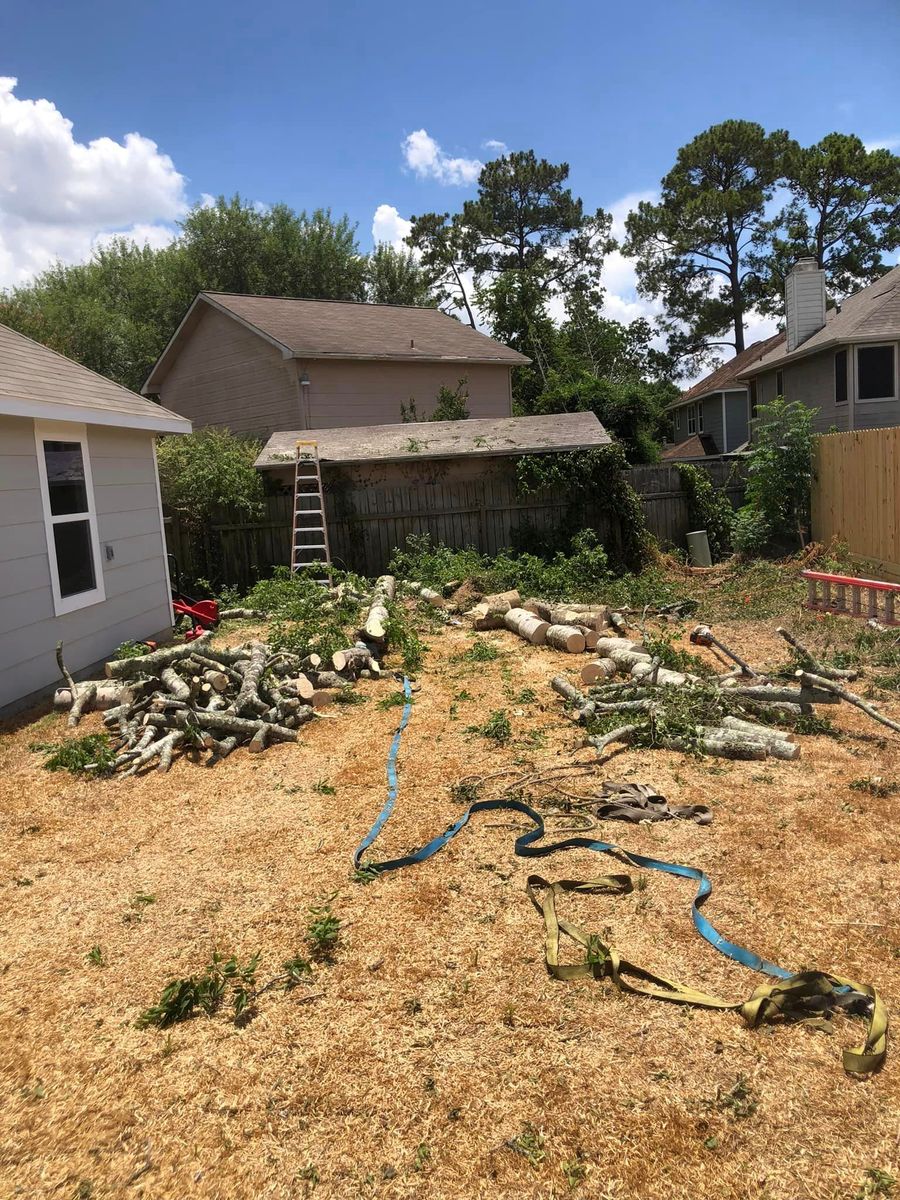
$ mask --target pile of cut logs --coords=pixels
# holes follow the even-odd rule
[[[717,713],[715,725],[697,721],[691,737],[653,737],[652,745],[667,749],[699,749],[702,753],[734,759],[762,760],[769,757],[790,760],[798,758],[801,751],[789,729],[778,729],[777,724],[792,726],[800,716],[812,713],[815,705],[849,703],[886,727],[900,733],[900,725],[842,685],[856,677],[856,672],[823,665],[786,630],[777,630],[803,661],[804,666],[793,673],[795,684],[781,678],[773,679],[755,670],[712,633],[707,625],[698,625],[691,634],[692,643],[709,648],[734,667],[726,673],[707,678],[662,667],[641,642],[620,638],[599,638],[595,648],[598,658],[580,671],[585,691],[578,689],[565,676],[554,676],[550,686],[573,707],[574,718],[583,724],[597,717],[621,713],[629,723],[587,740],[601,754],[611,743],[628,743],[640,737],[666,710],[666,694],[677,688],[680,697],[690,702],[690,689],[706,685],[703,701],[710,707],[710,688],[714,689],[711,706]],[[627,682],[613,682],[616,674],[627,676]],[[765,717],[765,724],[747,718]]]
[[[76,683],[64,664],[61,643],[56,654],[66,686],[56,691],[55,707],[69,710],[68,725],[76,726],[84,711],[104,709],[104,724],[114,737],[115,760],[111,770],[133,775],[156,760],[161,771],[169,770],[176,749],[208,750],[207,766],[225,759],[236,747],[246,745],[250,752],[260,752],[273,742],[297,742],[297,730],[358,679],[380,677],[379,659],[387,647],[387,602],[394,597],[394,578],[387,576],[377,580],[357,643],[331,654],[327,663],[316,653],[301,655],[274,650],[261,641],[250,641],[233,648],[213,644],[211,634],[142,655],[107,662],[104,679]]]
[[[624,632],[626,625],[623,615],[602,605],[566,604],[553,604],[534,598],[523,601],[517,590],[486,596],[466,614],[476,630],[507,628],[533,645],[549,645],[553,648],[568,653],[582,653],[586,650],[595,650],[603,630],[610,628]]]

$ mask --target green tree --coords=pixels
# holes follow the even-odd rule
[[[429,420],[436,421],[453,421],[469,419],[469,412],[467,406],[469,395],[466,378],[460,378],[455,389],[443,386],[439,389],[434,410]]]
[[[812,257],[827,273],[830,289],[842,297],[875,280],[888,269],[883,256],[900,246],[900,157],[883,148],[868,151],[859,137],[833,132],[808,149],[791,142],[784,159],[784,185],[791,195],[788,204],[758,230],[755,250],[751,260],[765,287],[759,307],[778,316],[783,312],[784,279],[794,263],[801,257]]]
[[[464,228],[458,215],[451,218],[450,214],[428,213],[412,217],[410,233],[406,239],[408,245],[419,254],[421,267],[425,271],[429,286],[439,305],[445,308],[464,308],[469,325],[475,329],[476,322],[471,299],[471,281],[467,277],[468,266],[473,256],[475,247],[471,232]]]
[[[428,275],[418,262],[412,252],[397,249],[386,243],[380,243],[369,257],[367,277],[367,297],[373,303],[435,307],[436,301],[431,292]]]
[[[706,358],[712,345],[733,345],[736,354],[744,349],[744,320],[761,290],[751,260],[755,241],[764,225],[766,206],[782,173],[789,135],[782,131],[767,134],[758,123],[730,119],[703,132],[678,151],[675,165],[662,180],[660,202],[643,201],[627,219],[624,252],[637,260],[638,287],[642,295],[662,297],[667,313],[661,324],[669,335],[671,351],[684,361],[685,370]]]

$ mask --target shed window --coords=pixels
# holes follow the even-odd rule
[[[99,545],[91,474],[86,433],[83,426],[36,423],[36,441],[55,613],[60,615],[106,599],[99,567]]]
[[[846,403],[848,398],[848,379],[847,375],[848,357],[846,350],[838,350],[835,355],[834,361],[835,381],[835,404]]]
[[[895,399],[895,351],[893,345],[857,347],[857,373],[858,399],[862,401]]]

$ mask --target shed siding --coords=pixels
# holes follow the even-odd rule
[[[472,418],[508,417],[512,415],[510,369],[505,365],[335,361],[311,360],[298,364],[309,376],[308,416],[310,429],[397,423],[401,421],[401,405],[408,406],[414,401],[419,420],[430,418],[441,386],[455,389],[460,379],[465,378],[469,396],[467,408]]]
[[[294,362],[285,359],[277,348],[236,321],[205,305],[202,315],[161,384],[159,397],[163,405],[190,419],[196,429],[208,426],[226,427],[237,433],[266,436],[278,429],[296,428],[299,418],[299,396]]]
[[[97,426],[87,428],[92,470],[105,591],[106,601],[55,617],[32,420],[0,416],[0,709],[51,685],[58,679],[54,646],[62,639],[67,663],[74,673],[106,657],[124,640],[146,638],[172,628],[155,479],[152,434]],[[115,557],[108,563],[103,556],[103,546],[111,545]],[[131,483],[122,483],[124,472]]]

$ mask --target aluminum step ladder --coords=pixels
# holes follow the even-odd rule
[[[292,573],[312,567],[321,568],[319,573],[313,576],[317,582],[328,586],[332,585],[331,562],[317,442],[300,440],[296,444],[294,508],[291,567]]]

